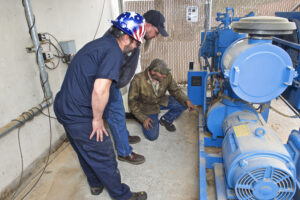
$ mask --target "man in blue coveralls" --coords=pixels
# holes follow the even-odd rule
[[[58,120],[64,127],[68,138],[78,157],[81,166],[87,178],[92,194],[96,195],[100,194],[105,186],[112,198],[119,200],[144,200],[148,198],[146,192],[131,192],[129,188],[126,184],[121,183],[120,173],[118,169],[112,142],[104,126],[103,118],[108,118],[111,112],[109,104],[114,96],[111,92],[116,86],[119,80],[119,74],[123,59],[123,54],[131,52],[134,49],[142,42],[145,32],[145,19],[140,15],[133,12],[125,12],[112,22],[114,26],[109,33],[103,37],[88,43],[75,55],[66,73],[61,89],[56,96],[54,104],[54,109]]]
[[[119,160],[127,162],[131,164],[141,164],[145,162],[144,156],[138,154],[133,152],[132,148],[129,144],[134,144],[140,142],[140,137],[136,136],[130,136],[126,126],[126,122],[125,111],[121,94],[120,89],[128,84],[134,75],[137,67],[140,53],[140,48],[138,47],[129,54],[125,55],[124,63],[121,68],[118,82],[115,88],[111,89],[111,96],[113,93],[112,101],[107,105],[111,108],[109,116],[107,119],[111,132],[113,136]],[[160,34],[167,38],[168,34],[164,26],[165,18],[159,11],[155,10],[150,10],[143,14],[146,21],[145,28],[146,32],[144,38],[146,41],[146,47],[152,39],[155,38]]]

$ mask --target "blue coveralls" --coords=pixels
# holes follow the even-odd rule
[[[125,200],[130,198],[132,194],[128,186],[121,183],[120,173],[118,169],[112,144],[110,137],[104,135],[103,142],[96,142],[95,137],[90,141],[89,137],[92,131],[92,122],[93,116],[91,102],[91,97],[95,80],[98,78],[109,79],[113,80],[110,91],[114,90],[115,86],[118,81],[120,68],[123,60],[123,54],[114,36],[110,34],[86,44],[74,57],[66,73],[61,89],[56,96],[54,104],[54,110],[58,120],[64,127],[71,144],[78,156],[79,161],[82,168],[87,177],[88,182],[91,187],[99,186],[103,184],[107,189],[111,197],[118,200]],[[110,106],[107,106],[102,117],[109,116]],[[112,102],[113,93],[109,100],[108,105]],[[110,123],[119,123],[115,121]]]

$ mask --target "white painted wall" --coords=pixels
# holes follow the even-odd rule
[[[1,41],[0,56],[0,127],[4,126],[13,119],[17,117],[23,112],[41,103],[43,96],[42,90],[40,84],[38,67],[35,61],[35,53],[26,53],[25,48],[33,45],[28,30],[27,22],[25,16],[21,0],[0,0],[0,25],[1,29],[0,34]],[[31,0],[32,8],[36,18],[36,26],[38,32],[48,32],[54,35],[59,41],[70,40],[75,40],[77,51],[85,44],[93,39],[104,4],[104,10],[97,36],[98,38],[107,30],[110,25],[110,20],[115,18],[119,13],[118,0],[53,0],[49,1],[43,0]],[[49,146],[49,125],[48,118],[41,114],[21,127],[20,131],[21,145],[23,151],[24,163],[24,167],[28,173],[33,168],[36,161],[46,156]],[[4,197],[8,188],[15,187],[18,182],[21,170],[20,154],[18,149],[17,128],[0,139],[0,199]],[[56,70],[48,72],[52,91],[55,96],[61,85],[67,68],[66,64],[60,64]],[[62,127],[56,120],[52,119],[53,144],[59,145],[64,138],[64,131]],[[50,110],[52,116],[55,116],[51,105]],[[47,108],[43,111],[47,114]]]

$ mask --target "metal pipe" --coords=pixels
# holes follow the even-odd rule
[[[290,11],[290,12],[294,12],[300,5],[300,2],[298,2]]]
[[[42,110],[52,103],[52,101],[46,100],[45,100],[33,108],[32,108],[26,112],[24,112],[15,119],[14,119],[10,122],[4,126],[0,128],[0,138],[1,138],[14,129],[19,127],[25,123],[26,122],[34,118],[34,116],[38,115]]]
[[[35,18],[33,14],[32,13],[31,5],[29,0],[22,0],[23,4],[27,21],[30,33],[34,46],[36,50],[37,64],[38,62],[40,72],[40,76],[42,83],[42,87],[44,94],[44,99],[41,103],[27,111],[22,113],[21,115],[7,124],[0,128],[0,138],[1,138],[9,132],[16,128],[20,127],[22,125],[26,122],[34,118],[34,116],[38,115],[42,110],[53,103],[52,94],[52,92],[49,84],[47,70],[46,72],[45,64],[43,59],[42,52],[35,24]]]
[[[31,3],[30,5],[30,0],[23,0],[23,4],[27,21],[31,37],[36,51],[37,61],[37,62],[39,66],[40,73],[42,84],[43,89],[45,93],[45,97],[46,99],[50,99],[52,98],[52,94],[48,79],[48,75],[46,69],[44,61],[42,54],[42,51],[38,37],[37,30],[35,24],[35,18],[32,12]]]
[[[298,50],[300,50],[300,44],[298,44],[285,40],[279,38],[273,37],[272,40],[280,44],[282,44],[295,49]]]
[[[282,95],[280,95],[280,99],[293,111],[300,119],[300,114],[297,110],[297,109],[294,108]]]
[[[206,0],[205,5],[205,29],[206,31],[211,30],[211,26],[212,12],[212,0]]]
[[[119,0],[119,12],[121,13],[125,12],[125,0]]]
[[[211,30],[211,26],[212,16],[212,0],[209,0],[209,17],[208,26],[208,30]]]
[[[205,68],[202,66],[201,59],[201,50],[204,45],[206,40],[207,32],[208,31],[211,29],[211,25],[212,9],[212,0],[206,0],[204,9],[205,11],[205,19],[204,26],[205,30],[204,37],[201,44],[200,43],[200,47],[198,53],[198,61],[200,66],[200,70],[202,70]]]
[[[212,76],[213,75],[221,74],[221,72],[212,72],[208,74],[207,74],[204,81],[205,81],[204,91],[207,91],[207,83],[208,77]],[[202,111],[204,114],[205,116],[206,110],[206,96],[205,96],[203,104]],[[203,119],[205,119],[204,117]]]

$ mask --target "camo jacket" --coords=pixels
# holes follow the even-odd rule
[[[140,73],[136,74],[131,82],[129,90],[128,99],[129,106],[130,110],[135,117],[142,123],[148,118],[147,114],[156,114],[160,112],[160,105],[167,106],[168,104],[168,97],[170,97],[166,94],[167,90],[171,96],[172,95],[177,101],[186,106],[186,102],[188,98],[182,91],[177,84],[170,73],[161,81],[159,85],[158,94],[156,95],[152,86],[152,84],[148,74],[148,67],[146,70]]]

